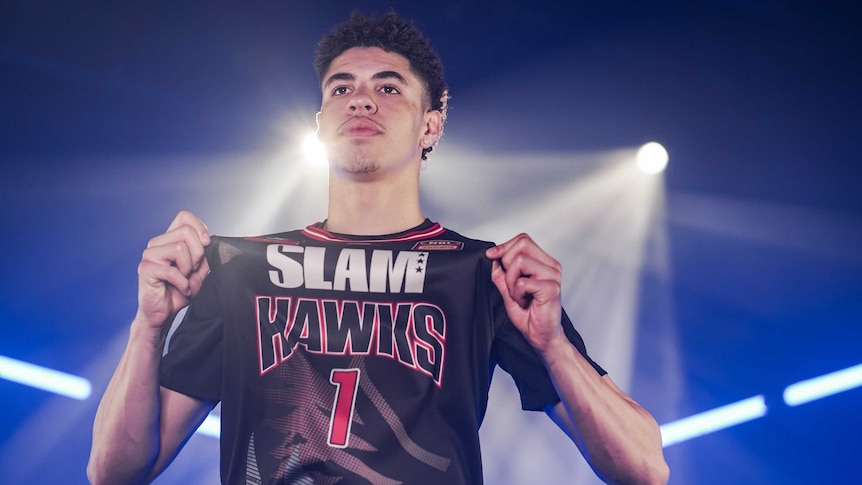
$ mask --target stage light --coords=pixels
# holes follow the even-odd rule
[[[6,357],[0,355],[0,378],[58,394],[80,400],[86,400],[91,394],[91,384],[87,379]]]
[[[650,142],[643,145],[637,152],[637,165],[642,172],[649,174],[658,174],[665,170],[669,159],[666,149],[660,144],[656,142]]]
[[[303,151],[306,161],[315,165],[324,165],[328,164],[324,147],[319,141],[315,133],[310,133],[303,139]]]
[[[786,404],[790,406],[795,406],[825,397],[857,387],[862,386],[862,364],[859,365],[793,384],[786,388],[783,395]]]
[[[684,441],[755,419],[762,417],[768,412],[763,395],[753,397],[669,423],[665,424],[660,427],[664,447]]]

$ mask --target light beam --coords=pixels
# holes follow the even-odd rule
[[[328,165],[327,157],[324,146],[318,139],[315,133],[310,133],[304,137],[302,144],[303,153],[306,161],[314,165]]]

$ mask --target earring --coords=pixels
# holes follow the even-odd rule
[[[430,144],[430,140],[426,138],[426,139],[423,140],[423,145],[428,146]]]

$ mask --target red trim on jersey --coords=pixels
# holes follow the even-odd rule
[[[365,243],[385,243],[409,241],[415,241],[438,236],[444,233],[445,229],[438,223],[434,222],[429,227],[406,232],[395,237],[383,238],[353,239],[332,233],[322,228],[320,222],[309,226],[302,230],[303,235],[315,240],[326,242]]]

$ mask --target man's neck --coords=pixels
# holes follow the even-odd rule
[[[330,175],[329,210],[326,229],[332,232],[355,235],[377,235],[392,234],[407,230],[422,223],[425,219],[419,204],[418,179],[399,182],[381,180],[359,181]]]

